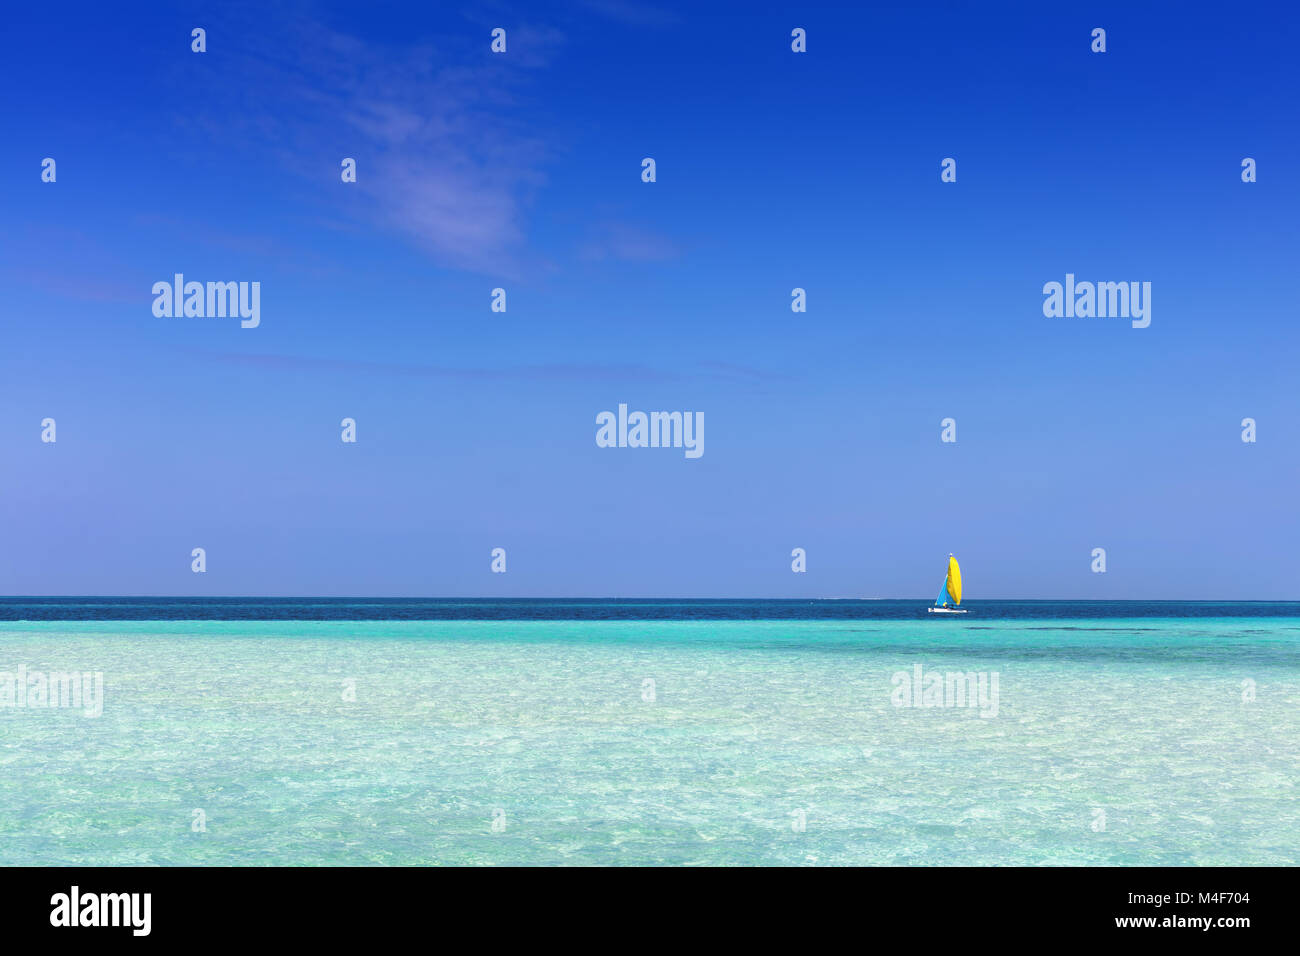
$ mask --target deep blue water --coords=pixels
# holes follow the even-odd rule
[[[70,597],[0,597],[0,621],[142,620],[530,620],[905,620],[929,618],[926,599],[886,600],[624,599],[412,598]],[[1078,619],[1299,617],[1300,602],[1126,601],[975,601],[965,604],[970,613],[962,620],[1067,620]]]

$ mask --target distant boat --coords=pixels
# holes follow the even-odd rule
[[[956,558],[950,553],[945,581],[933,606],[927,609],[930,613],[961,614],[967,613],[967,609],[959,608],[962,597],[962,585],[961,570]]]

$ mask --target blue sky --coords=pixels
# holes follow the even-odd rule
[[[1188,5],[1133,10],[1130,4],[925,5],[901,12],[788,4],[672,5],[596,0],[558,5],[203,5],[15,9],[0,41],[3,346],[0,350],[0,594],[112,594],[933,597],[950,550],[962,558],[970,598],[1294,598],[1300,419],[1296,382],[1297,46],[1300,16]],[[261,282],[261,323],[153,316],[151,286],[179,271],[189,279]],[[703,411],[706,451],[597,448],[595,416],[623,402],[633,409]],[[1044,318],[1042,285],[1070,273],[1095,281],[1151,281],[1152,321]],[[508,573],[490,573],[491,548],[507,548]],[[357,158],[358,183],[340,182],[341,158]],[[1242,157],[1258,160],[1258,183],[1241,183]],[[791,548],[807,549],[808,573],[791,573]],[[507,54],[491,54],[489,32],[507,29]],[[790,312],[791,288],[807,289],[808,312]],[[792,28],[807,29],[808,53],[790,52]],[[207,573],[190,572],[191,548],[207,549]],[[343,417],[358,421],[356,445],[339,441]],[[1107,574],[1090,572],[1092,548],[1107,549]],[[942,158],[957,159],[957,183],[940,183]],[[940,443],[942,418],[956,418],[958,442]],[[207,29],[207,53],[190,52],[192,28]],[[1107,29],[1107,53],[1090,52],[1092,28]],[[1258,421],[1258,443],[1239,440],[1246,416]],[[57,443],[39,441],[44,417],[57,420]],[[57,159],[57,183],[40,182],[45,156]],[[496,286],[507,289],[507,313],[488,309]],[[640,181],[645,156],[657,159],[657,183]]]

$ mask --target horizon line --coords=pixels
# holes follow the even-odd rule
[[[607,596],[575,595],[566,596],[408,595],[359,595],[235,594],[213,595],[159,594],[46,594],[42,595],[0,595],[0,601],[93,599],[135,600],[158,599],[199,601],[210,600],[308,600],[353,601],[783,601],[807,603],[848,601],[867,602],[908,602],[933,603],[929,597],[765,597]],[[1039,598],[998,597],[967,600],[965,604],[985,602],[1056,603],[1086,602],[1093,603],[1300,603],[1300,598]]]

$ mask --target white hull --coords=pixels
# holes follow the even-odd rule
[[[951,614],[963,614],[967,613],[967,609],[960,609],[932,606],[927,609],[930,613]]]

